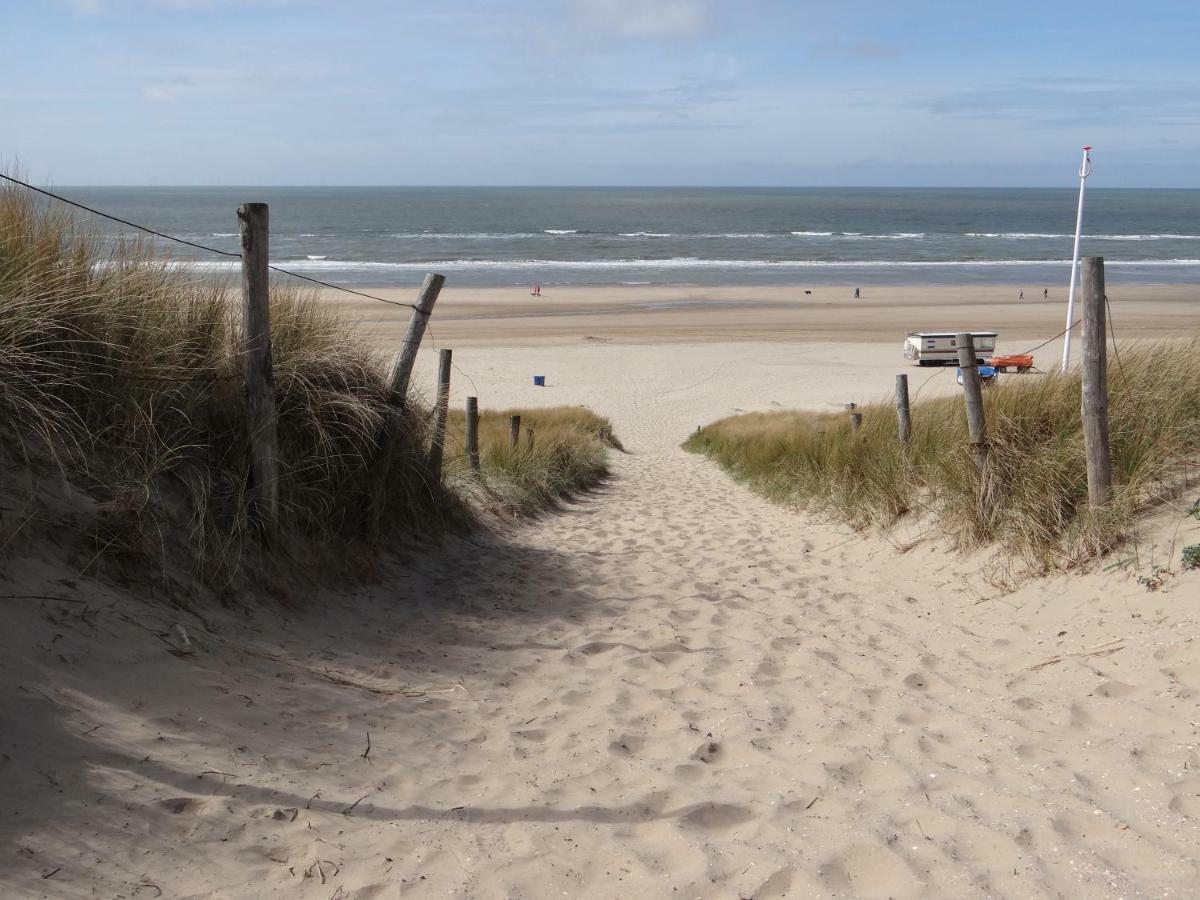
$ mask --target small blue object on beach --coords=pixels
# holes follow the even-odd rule
[[[544,375],[533,375],[533,382],[535,386],[542,386],[544,387],[546,383]]]

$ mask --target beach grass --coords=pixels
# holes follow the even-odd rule
[[[963,398],[952,396],[913,403],[911,438],[907,449],[899,443],[895,408],[885,402],[862,406],[862,428],[853,432],[846,415],[787,411],[738,415],[711,424],[690,437],[684,447],[710,457],[751,488],[773,500],[831,512],[858,526],[890,526],[906,515],[923,514],[964,548],[995,542],[1038,565],[1074,565],[1105,553],[1132,532],[1141,510],[1181,489],[1200,444],[1200,338],[1128,345],[1109,357],[1110,426],[1115,488],[1111,504],[1101,511],[1089,509],[1080,407],[1080,377],[1077,370],[1066,375],[1010,376],[984,392],[989,456],[985,472],[978,472],[970,455]]]
[[[622,447],[613,435],[610,421],[583,407],[562,406],[550,408],[528,408],[480,411],[479,424],[480,473],[471,473],[464,445],[465,412],[452,410],[447,425],[446,469],[449,479],[463,491],[484,497],[486,502],[498,509],[520,515],[530,515],[562,499],[598,485],[608,474],[608,452]],[[510,445],[509,420],[512,415],[521,416],[521,433],[516,447]]]
[[[152,246],[134,242],[105,247],[79,222],[14,187],[0,188],[0,443],[6,457],[0,489],[22,507],[35,504],[40,476],[56,471],[95,503],[87,528],[99,559],[184,559],[208,581],[222,581],[254,568],[268,550],[256,528],[248,490],[249,452],[237,346],[238,292],[185,266],[172,265]],[[268,549],[271,557],[312,559],[314,548],[335,559],[382,544],[402,552],[471,522],[466,498],[434,475],[428,465],[429,411],[413,396],[401,412],[387,401],[384,361],[310,292],[274,283],[271,295],[271,327],[278,423],[280,530]],[[528,418],[544,429],[534,450],[509,452],[494,436],[493,416],[484,417],[487,478],[497,493],[518,499],[522,510],[596,482],[604,467],[602,445],[586,412],[531,411]],[[11,518],[0,537],[10,543]]]

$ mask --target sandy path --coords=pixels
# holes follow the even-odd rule
[[[434,821],[427,842],[438,848],[410,870],[461,896],[865,896],[1151,896],[1195,884],[1196,823],[1169,810],[1181,795],[1161,796],[1166,771],[1186,750],[1145,747],[1127,759],[1115,759],[1108,729],[1174,735],[1177,726],[1158,709],[1121,701],[1139,690],[1120,680],[1102,679],[1097,693],[1067,702],[1055,695],[1062,677],[1021,671],[1044,656],[1012,623],[980,621],[981,612],[929,591],[931,584],[881,579],[880,563],[896,562],[888,550],[758,501],[706,463],[673,446],[681,428],[679,404],[633,373],[613,415],[633,452],[619,462],[616,481],[601,496],[516,535],[503,581],[523,601],[545,593],[564,614],[545,624],[480,622],[508,676],[491,712],[475,711],[492,726],[458,736],[488,750],[447,759],[448,771],[432,793],[413,792],[434,807],[463,805],[452,822]],[[454,585],[468,607],[496,588],[490,578]],[[1147,809],[1142,783],[1150,781],[1159,793]],[[524,570],[529,557],[548,561],[535,572]]]
[[[931,543],[901,556],[888,543],[765,503],[676,444],[694,425],[740,408],[821,404],[880,395],[897,367],[892,345],[864,366],[864,347],[741,345],[506,347],[455,356],[488,394],[485,404],[585,402],[611,416],[630,453],[616,457],[611,485],[532,525],[457,543],[366,592],[323,599],[277,623],[215,617],[212,631],[186,619],[198,653],[184,660],[113,616],[88,627],[31,619],[5,666],[13,683],[40,686],[9,697],[5,721],[25,724],[7,736],[0,772],[13,812],[0,826],[19,863],[0,879],[16,897],[154,896],[153,884],[169,897],[478,898],[1195,896],[1200,848],[1200,659],[1195,574],[1151,595],[1123,574],[1040,580],[1007,595],[988,585],[978,559],[950,556]],[[549,370],[553,387],[535,392],[526,376],[533,365]],[[172,613],[152,605],[138,615],[166,631]],[[392,692],[379,693],[330,682],[330,675]]]

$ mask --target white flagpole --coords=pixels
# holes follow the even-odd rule
[[[1079,172],[1080,182],[1077,217],[1071,271],[1071,279],[1069,289],[1061,372],[1065,374],[1068,368],[1071,345],[1072,327],[1074,323],[1074,303],[1080,252],[1080,248],[1084,203],[1085,182],[1091,171],[1090,146],[1085,146]]]

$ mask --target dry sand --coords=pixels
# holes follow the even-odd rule
[[[306,608],[250,621],[227,611],[195,616],[93,586],[74,589],[100,611],[84,619],[78,605],[12,601],[0,665],[4,735],[0,755],[5,896],[373,898],[1191,897],[1200,895],[1200,572],[1169,574],[1153,593],[1136,581],[1200,539],[1200,522],[1167,508],[1108,571],[1021,580],[993,556],[952,554],[934,535],[864,534],[764,502],[677,445],[696,425],[745,408],[824,407],[886,395],[898,370],[936,391],[953,389],[952,376],[905,367],[898,350],[907,328],[997,327],[1007,351],[1061,329],[1062,304],[988,304],[1011,289],[910,290],[886,302],[792,307],[779,292],[746,291],[739,306],[640,308],[642,298],[736,300],[731,291],[583,291],[587,315],[530,315],[527,298],[449,294],[433,325],[437,342],[455,346],[455,397],[477,392],[484,406],[584,403],[611,417],[629,452],[615,456],[612,483],[537,522],[464,539],[357,592],[303,597]],[[1131,338],[1195,327],[1195,288],[1112,292],[1116,326]],[[62,573],[33,554],[4,572],[14,594],[63,594]],[[385,347],[396,338],[400,314],[367,329]],[[144,625],[179,646],[185,628],[191,653],[178,657]],[[419,379],[429,385],[435,354],[423,350]]]

